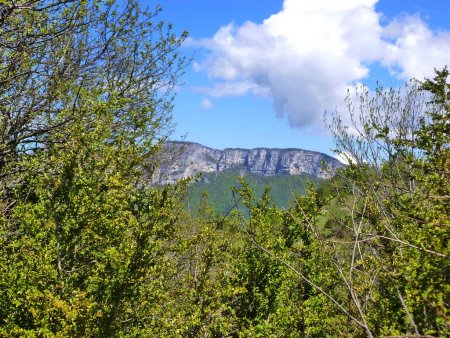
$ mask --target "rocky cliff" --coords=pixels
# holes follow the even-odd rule
[[[231,169],[268,176],[277,175],[294,175],[305,174],[320,178],[329,178],[333,176],[338,168],[344,166],[341,162],[327,155],[317,152],[299,149],[278,149],[262,148],[248,149],[230,148],[222,150],[213,149],[196,143],[184,142],[169,142],[163,152],[160,171],[155,179],[161,183],[174,181],[180,178],[191,177],[199,173],[219,172]]]

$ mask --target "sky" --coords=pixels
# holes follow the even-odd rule
[[[332,154],[333,144],[332,138],[324,126],[324,113],[334,111],[345,114],[344,99],[348,90],[364,84],[373,90],[377,82],[386,88],[400,86],[411,78],[433,77],[433,70],[450,64],[450,0],[159,0],[163,10],[159,18],[173,24],[176,32],[187,30],[190,34],[180,52],[192,59],[177,89],[173,118],[176,125],[172,138],[196,142],[218,149],[233,147],[248,148],[262,147],[283,148],[300,148]],[[141,0],[150,5],[150,1]]]

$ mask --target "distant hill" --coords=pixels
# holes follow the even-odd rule
[[[154,182],[161,184],[174,182],[178,179],[200,175],[189,187],[188,207],[194,210],[198,206],[203,194],[207,193],[209,201],[219,213],[227,212],[234,204],[231,188],[239,185],[238,176],[243,176],[254,190],[257,196],[261,196],[266,186],[270,189],[273,203],[279,207],[284,208],[288,206],[294,192],[300,195],[304,193],[307,179],[316,183],[324,179],[330,178],[335,175],[336,170],[344,165],[336,159],[322,153],[300,149],[287,149],[257,148],[253,149],[231,148],[220,150],[207,147],[200,144],[187,142],[168,142],[165,146],[160,158],[161,164],[160,169],[154,177]]]
[[[197,143],[183,142],[168,142],[162,152],[160,171],[155,175],[154,180],[160,183],[173,182],[181,178],[192,177],[200,173],[218,173],[232,170],[241,174],[253,174],[263,176],[287,176],[308,175],[314,178],[329,178],[334,176],[337,168],[345,166],[339,161],[325,154],[313,151],[292,148],[286,149],[260,148],[251,149],[231,148],[220,150],[210,148]]]
[[[238,176],[243,173],[236,170],[228,170],[221,172],[216,172],[203,174],[198,180],[190,185],[188,189],[188,207],[195,210],[206,192],[208,197],[207,199],[217,212],[222,213],[226,213],[234,206],[237,196],[233,196],[231,187],[239,187],[239,181]],[[270,195],[274,205],[283,208],[287,208],[293,196],[293,191],[298,195],[305,194],[305,189],[308,179],[317,184],[321,179],[315,178],[308,175],[301,175],[267,176],[250,173],[244,173],[244,178],[254,190],[257,197],[261,197],[266,186],[270,189]],[[238,207],[243,206],[238,203]]]

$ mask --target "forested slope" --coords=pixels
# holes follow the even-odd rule
[[[243,210],[241,202],[235,205],[239,198],[231,189],[240,186],[239,177],[241,176],[239,171],[230,170],[224,172],[203,174],[194,182],[188,186],[188,201],[190,210],[194,210],[199,206],[201,199],[206,198],[218,213],[226,213],[232,208],[237,207]],[[269,188],[269,194],[274,205],[280,208],[288,208],[294,194],[301,195],[305,194],[308,181],[319,183],[322,180],[306,175],[284,176],[266,176],[255,174],[246,174],[242,176],[254,191],[256,197],[261,197],[265,189]]]

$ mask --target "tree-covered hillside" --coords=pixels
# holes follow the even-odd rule
[[[200,178],[188,186],[188,201],[190,210],[195,210],[199,205],[202,199],[205,197],[218,213],[226,213],[235,206],[238,199],[231,189],[240,186],[239,177],[239,171],[229,170],[218,173],[210,173],[202,174]],[[306,175],[284,176],[267,176],[246,173],[244,177],[246,181],[254,191],[256,197],[261,197],[265,189],[269,188],[269,194],[274,205],[280,208],[288,208],[291,201],[295,194],[299,196],[305,194],[308,181],[317,182],[322,181]],[[242,209],[242,204],[238,203],[238,207]]]

